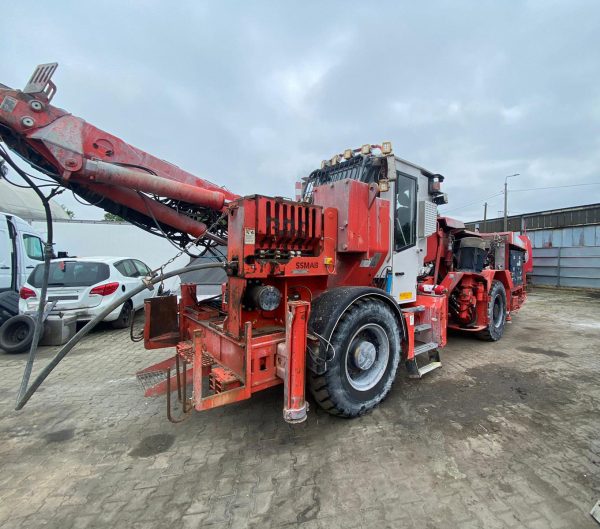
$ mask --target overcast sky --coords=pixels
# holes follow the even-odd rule
[[[451,215],[466,220],[481,219],[485,198],[501,192],[505,174],[521,173],[510,181],[509,214],[600,202],[600,185],[516,192],[520,189],[600,182],[600,1],[499,1],[393,2],[133,2],[29,2],[24,0],[3,5],[0,38],[2,59],[1,83],[23,88],[36,64],[57,61],[60,67],[53,79],[59,88],[53,103],[149,152],[240,194],[260,193],[293,197],[295,181],[344,148],[391,140],[397,155],[445,175],[450,204],[444,209]],[[64,196],[62,201],[76,211],[77,218],[99,218],[102,213]],[[504,197],[489,197],[489,217],[497,216]]]

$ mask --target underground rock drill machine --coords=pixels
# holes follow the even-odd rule
[[[478,233],[467,231],[462,222],[438,215],[437,206],[448,201],[440,186],[445,178],[395,156],[389,142],[343,151],[301,180],[297,200],[257,195],[240,197],[150,155],[50,104],[55,88],[51,80],[56,64],[39,66],[24,91],[0,88],[0,133],[5,144],[35,168],[88,201],[186,249],[195,248],[218,257],[218,248],[227,248],[222,260],[228,276],[217,299],[198,301],[195,284],[182,284],[180,296],[157,297],[146,302],[145,348],[174,350],[175,355],[137,374],[146,385],[146,395],[168,394],[176,388],[184,410],[204,410],[250,398],[253,393],[282,384],[284,397],[283,416],[290,423],[306,419],[306,385],[319,405],[331,414],[354,418],[377,405],[388,393],[402,362],[411,378],[419,378],[441,365],[439,351],[446,343],[447,329],[457,329],[491,341],[500,340],[506,323],[526,300],[524,267],[531,254],[528,238],[512,233]]]

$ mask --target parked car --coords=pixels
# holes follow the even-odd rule
[[[52,260],[50,266],[47,301],[57,301],[50,315],[76,316],[77,321],[87,321],[93,319],[110,304],[127,292],[139,286],[141,279],[150,273],[149,267],[138,259],[124,257],[89,257],[85,258],[69,258]],[[19,310],[21,314],[32,314],[37,310],[43,278],[43,264],[36,267],[20,290]],[[136,311],[143,307],[144,300],[156,294],[156,289],[152,290],[145,289],[109,314],[104,320],[111,323],[114,328],[124,328],[129,326]]]

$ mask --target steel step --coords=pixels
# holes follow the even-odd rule
[[[415,325],[414,330],[415,333],[422,332],[431,329],[432,327],[430,323],[422,323],[424,324]]]
[[[425,343],[415,342],[419,344],[420,345],[415,345],[414,350],[414,355],[415,357],[422,354],[426,353],[435,349],[439,346],[436,342],[429,342]]]
[[[419,369],[419,377],[421,377],[430,372],[442,366],[442,363],[439,361],[434,361],[436,362],[431,362],[428,364]]]
[[[406,308],[401,308],[402,312],[407,313],[417,313],[422,312],[426,309],[425,308],[423,305],[419,305],[419,306],[410,307]]]

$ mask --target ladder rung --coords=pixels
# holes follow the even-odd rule
[[[418,356],[418,355],[426,353],[437,348],[438,346],[439,345],[435,342],[429,342],[425,343],[419,343],[421,344],[415,346],[414,349],[414,356]]]
[[[423,312],[425,309],[426,308],[422,305],[417,306],[404,308],[401,309],[401,311],[407,313],[414,313]]]
[[[422,332],[431,329],[432,327],[430,323],[422,323],[424,324],[415,325],[414,330],[415,333],[420,332]]]
[[[442,366],[442,362],[432,362],[428,364],[421,368],[419,368],[419,375],[422,376]]]

